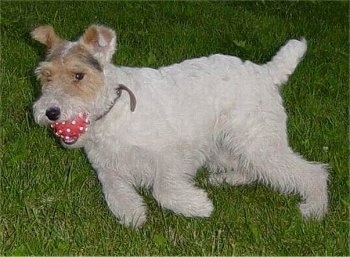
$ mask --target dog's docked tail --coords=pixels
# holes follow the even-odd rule
[[[273,78],[273,82],[277,85],[281,85],[287,81],[290,74],[292,74],[305,53],[307,48],[307,42],[303,37],[300,41],[293,39],[288,41],[277,53],[270,62],[266,63],[266,67],[270,76]]]

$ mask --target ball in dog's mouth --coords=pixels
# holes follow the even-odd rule
[[[66,144],[70,145],[75,143],[79,138],[82,135],[88,130],[89,121],[88,119],[88,115],[84,113],[79,113],[76,117],[71,120],[64,121],[52,123],[50,126],[53,130],[54,134],[58,137]]]

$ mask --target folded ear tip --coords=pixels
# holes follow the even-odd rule
[[[43,25],[39,26],[33,29],[31,32],[32,37],[34,38],[40,34],[50,32],[54,32],[54,30],[52,26],[50,25]]]
[[[94,24],[90,26],[86,31],[89,31],[90,29],[96,33],[98,33],[104,36],[104,37],[111,38],[115,38],[116,36],[116,34],[114,30],[113,29],[103,25]]]
[[[99,56],[104,56],[106,61],[110,61],[111,58],[115,50],[116,46],[116,34],[114,30],[105,26],[101,25],[93,24],[88,27],[82,37],[81,41],[93,54],[97,54]]]
[[[63,40],[57,36],[55,32],[53,27],[50,25],[43,25],[35,28],[35,29],[31,31],[31,34],[32,38],[47,46],[48,48],[52,48],[53,47],[57,44]]]

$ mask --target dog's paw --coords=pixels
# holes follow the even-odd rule
[[[142,207],[136,209],[136,210],[125,213],[121,216],[120,217],[120,223],[124,225],[135,229],[139,228],[143,226],[147,219],[146,213],[146,209],[143,205]]]
[[[132,200],[131,199],[122,203],[119,201],[117,205],[116,202],[112,201],[111,197],[107,198],[106,198],[108,206],[112,212],[117,218],[119,222],[119,223],[132,228],[138,228],[142,226],[146,221],[147,217],[146,215],[147,209],[143,202],[142,202],[140,198],[136,198]]]
[[[213,205],[211,201],[208,197],[206,191],[199,189],[194,189],[186,192],[172,193],[171,196],[167,195],[166,198],[164,195],[158,200],[162,207],[169,209],[175,213],[183,215],[187,217],[209,217],[214,209]]]
[[[321,220],[325,215],[327,211],[327,204],[325,203],[306,202],[305,202],[300,204],[299,208],[304,219],[312,219]]]
[[[190,210],[188,216],[201,217],[210,217],[211,213],[213,212],[214,208],[212,201],[207,198],[207,195],[206,197],[202,199],[196,203],[194,205]]]

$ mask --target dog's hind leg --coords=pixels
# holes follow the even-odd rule
[[[276,131],[269,131],[273,133],[268,133],[269,129],[265,127],[264,135],[254,136],[251,139],[249,145],[242,145],[242,152],[246,152],[242,158],[244,162],[249,163],[250,173],[256,174],[258,180],[273,187],[278,190],[285,193],[299,193],[304,201],[300,206],[300,211],[305,218],[322,218],[326,212],[328,203],[327,183],[328,173],[325,165],[313,162],[306,161],[300,156],[292,151],[287,144],[287,135],[282,136],[276,134]]]

